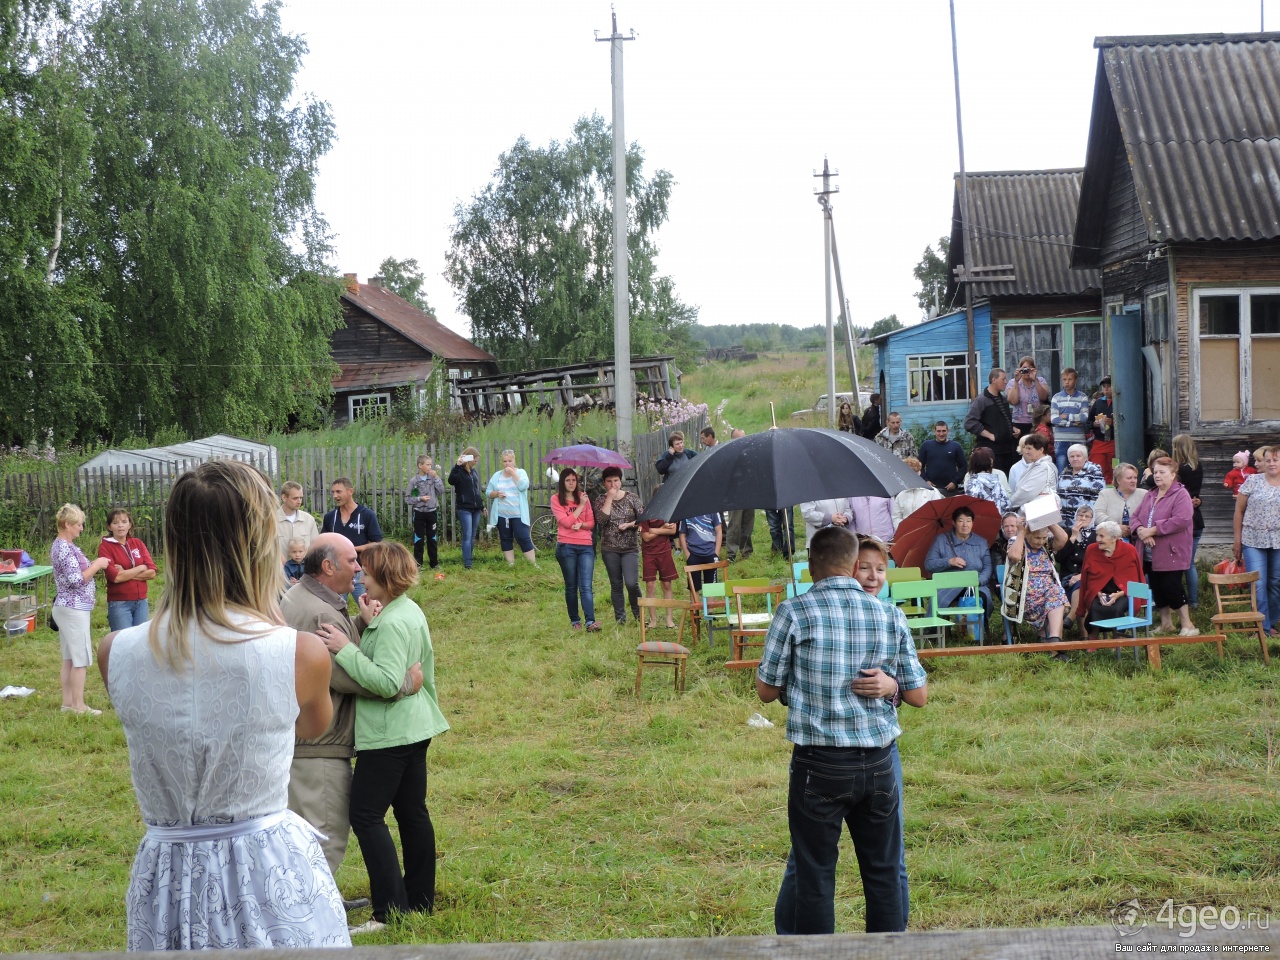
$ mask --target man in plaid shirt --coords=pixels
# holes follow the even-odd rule
[[[787,738],[793,742],[788,803],[788,818],[792,849],[775,908],[775,928],[779,935],[833,933],[835,873],[841,824],[847,824],[855,847],[865,894],[867,932],[904,931],[899,871],[904,842],[898,812],[900,796],[892,758],[900,732],[893,700],[897,693],[912,706],[923,707],[927,699],[926,676],[919,661],[902,611],[867,595],[853,576],[859,546],[855,537],[840,527],[819,530],[810,544],[810,568],[815,584],[809,592],[781,603],[770,626],[757,675],[757,691],[763,703],[779,700],[788,707]]]

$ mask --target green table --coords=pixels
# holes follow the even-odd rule
[[[48,599],[47,595],[49,581],[54,567],[46,565],[21,568],[14,574],[0,574],[0,587],[7,590],[5,596],[8,601],[7,607],[12,607],[11,600],[15,592],[15,587],[24,587],[34,584],[38,610],[48,605]],[[18,593],[26,593],[25,588]]]

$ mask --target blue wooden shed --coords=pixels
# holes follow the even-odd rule
[[[922,426],[927,429],[939,420],[962,424],[971,402],[966,366],[967,336],[965,310],[960,310],[882,335],[870,341],[875,351],[874,377],[877,391],[882,395],[884,412],[899,412],[906,427]],[[985,302],[974,307],[975,349],[977,357],[977,390],[984,389],[991,365],[991,311],[989,303]]]

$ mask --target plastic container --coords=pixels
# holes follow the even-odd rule
[[[16,619],[5,620],[5,626],[8,637],[13,638],[29,631],[28,619]]]

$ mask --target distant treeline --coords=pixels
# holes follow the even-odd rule
[[[788,324],[754,323],[756,324],[696,325],[690,330],[694,338],[703,342],[710,349],[722,349],[734,346],[740,346],[749,351],[780,350],[799,350],[811,347],[821,347],[825,341],[825,328],[817,325],[801,329]],[[843,343],[843,337],[838,329],[836,338]]]

